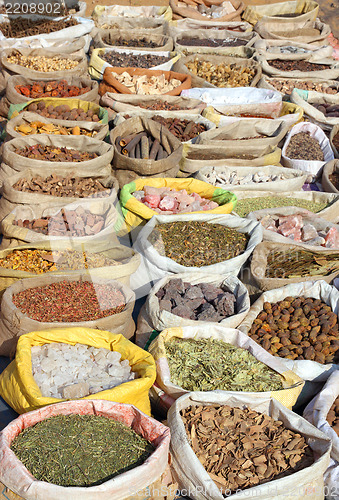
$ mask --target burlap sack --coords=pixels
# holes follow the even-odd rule
[[[77,171],[88,172],[90,175],[94,171],[103,176],[110,175],[111,171],[111,163],[114,151],[112,146],[102,141],[82,136],[61,136],[47,135],[46,134],[15,138],[4,144],[2,158],[3,162],[0,167],[0,181],[4,181],[9,176],[26,169],[32,167],[43,169],[47,167],[51,167],[51,162],[27,158],[15,153],[15,149],[38,144],[59,147],[73,148],[82,151],[96,152],[99,156],[91,160],[79,162],[53,162],[52,168],[57,172],[59,168]]]
[[[166,35],[168,31],[168,22],[160,18],[135,17],[131,17],[107,16],[103,14],[98,17],[95,21],[95,27],[92,31],[90,35],[94,37],[96,33],[96,29],[101,29],[108,30],[112,29],[116,30],[120,30],[122,29],[131,31],[134,30],[151,30],[155,34],[161,34]]]
[[[4,258],[9,254],[18,250],[32,250],[37,249],[55,252],[65,250],[74,250],[90,254],[98,254],[111,259],[116,262],[109,266],[85,269],[76,269],[61,271],[52,271],[45,274],[56,276],[67,274],[69,276],[79,272],[101,278],[112,279],[117,280],[129,286],[130,282],[130,276],[136,271],[140,264],[140,255],[131,248],[122,245],[113,239],[108,247],[105,243],[101,244],[98,242],[95,249],[91,246],[90,240],[87,244],[82,244],[78,245],[74,240],[65,239],[57,242],[48,241],[38,241],[34,243],[23,244],[17,247],[8,248],[0,251],[0,259]],[[17,281],[38,276],[36,273],[15,269],[10,269],[0,266],[0,297],[4,290]]]
[[[230,65],[234,65],[238,67],[249,67],[255,69],[255,75],[249,86],[251,87],[255,87],[261,76],[261,68],[260,64],[252,60],[214,55],[199,55],[198,58],[200,60],[206,60],[211,63],[216,65],[221,64]],[[220,88],[208,82],[204,79],[196,75],[192,72],[188,70],[186,64],[195,60],[197,56],[195,55],[191,55],[184,57],[180,58],[173,66],[173,70],[185,74],[190,75],[192,79],[192,87],[197,87]]]
[[[329,80],[317,79],[316,82],[309,77],[305,78],[291,79],[291,83],[298,86],[300,88],[294,87],[295,91],[302,95],[307,94],[309,91],[305,89],[302,89],[303,83],[310,82],[318,84],[322,84],[326,87],[330,87],[336,89],[339,93],[339,82],[334,80]],[[259,88],[262,88],[274,90],[278,92],[283,96],[290,96],[291,92],[283,91],[279,91],[272,83],[277,80],[281,80],[279,77],[268,77],[267,75],[263,75],[257,84]],[[320,96],[325,96],[330,95],[325,92],[316,92]],[[290,80],[284,78],[283,80]]]
[[[38,35],[38,37],[26,42],[19,38],[6,39],[5,41],[0,41],[0,47],[5,48],[19,48],[21,47],[35,49],[46,49],[57,54],[61,53],[66,54],[82,55],[87,53],[90,42],[90,35],[88,34],[80,38],[70,39],[72,40],[60,38],[48,40],[41,35]]]
[[[127,40],[134,40],[141,38],[159,45],[158,47],[151,48],[135,46],[128,46],[129,49],[144,50],[148,51],[152,50],[154,52],[167,52],[173,50],[173,39],[167,35],[154,33],[153,29],[107,29],[101,29],[95,28],[91,34],[93,39],[92,44],[94,48],[122,48],[121,46],[115,45],[115,41],[121,37]]]
[[[339,173],[339,159],[335,159],[325,164],[322,175],[321,182],[322,187],[325,192],[330,193],[334,193],[339,194],[339,190],[338,190],[330,179],[330,175],[334,172],[335,172]],[[337,158],[339,157],[338,153],[336,154]]]
[[[266,21],[278,22],[278,20],[287,31],[288,29],[289,23],[296,21],[301,23],[304,22],[315,21],[317,17],[319,9],[319,4],[312,0],[293,0],[276,3],[273,3],[261,5],[248,5],[243,13],[242,18],[253,25],[255,25],[258,21],[262,19]],[[296,14],[296,17],[280,17],[280,15],[284,16],[286,14]]]
[[[171,105],[179,106],[179,110],[172,110],[169,112],[181,116],[186,112],[190,114],[200,114],[207,105],[198,99],[194,99],[178,96],[172,96],[137,95],[129,94],[131,95],[116,94],[108,92],[102,96],[100,101],[102,105],[110,108],[116,112],[142,111],[144,113],[152,115],[156,112],[154,109],[146,109],[140,106],[149,106],[153,105],[156,109],[157,103],[167,103]],[[168,112],[162,109],[162,113],[166,113]]]
[[[78,65],[74,69],[46,72],[32,70],[20,65],[7,62],[7,57],[13,53],[13,49],[6,49],[2,51],[0,58],[0,68],[1,72],[0,77],[0,90],[6,89],[7,82],[10,76],[14,75],[18,75],[37,80],[43,80],[47,77],[54,80],[62,79],[66,76],[86,76],[87,72],[87,60],[86,56],[79,56],[60,53],[56,56],[55,52],[51,52],[45,49],[32,49],[20,48],[14,50],[25,56],[43,56],[53,58],[58,56],[59,57],[68,59],[78,61]]]
[[[14,353],[18,337],[26,333],[53,328],[81,327],[94,328],[102,330],[110,331],[117,334],[122,334],[127,338],[131,338],[134,333],[135,327],[132,317],[135,298],[135,294],[130,288],[116,280],[94,277],[75,271],[71,277],[67,273],[57,276],[51,276],[47,275],[21,280],[18,281],[6,289],[2,297],[0,315],[0,351],[1,355],[9,355]],[[29,289],[61,282],[66,281],[70,282],[79,280],[93,282],[93,284],[110,284],[123,293],[126,301],[126,306],[122,312],[98,320],[79,322],[42,322],[32,319],[27,315],[23,313],[13,304],[13,296],[22,291]]]
[[[169,34],[174,38],[175,36],[183,33],[189,30],[195,30],[197,33],[197,30],[224,30],[228,32],[230,36],[238,36],[242,37],[242,35],[248,32],[252,32],[254,28],[250,24],[244,21],[232,21],[220,22],[216,19],[212,20],[201,20],[186,18],[183,19],[173,20],[169,23],[168,30]]]
[[[6,141],[19,137],[28,137],[16,130],[16,127],[34,122],[38,122],[46,124],[51,123],[55,125],[60,125],[66,128],[71,128],[78,127],[85,129],[93,135],[93,139],[104,141],[107,136],[108,136],[109,128],[108,124],[106,124],[95,122],[82,121],[60,120],[43,117],[37,113],[25,111],[8,121],[6,127]],[[58,134],[50,134],[53,135],[60,135]]]
[[[166,80],[176,79],[180,81],[180,85],[172,90],[163,94],[164,95],[169,95],[176,96],[181,94],[182,90],[191,88],[191,78],[189,75],[180,73],[173,71],[151,70],[135,68],[124,68],[110,67],[105,69],[103,77],[103,81],[99,86],[99,93],[101,97],[107,92],[126,94],[134,94],[128,88],[117,80],[112,74],[113,72],[119,75],[126,72],[133,76],[134,75],[142,76],[146,75],[149,79],[152,76],[159,77],[164,75]]]
[[[282,122],[278,123],[274,123],[274,121],[263,119],[258,119],[257,121],[250,123],[240,121],[233,124],[226,125],[212,130],[205,136],[202,134],[197,137],[196,144],[209,144],[213,147],[231,147],[239,143],[239,152],[247,149],[247,147],[257,146],[264,148],[270,146],[278,146],[288,132],[288,126]],[[254,139],[252,138],[260,134],[266,136],[258,139]],[[236,142],[236,139],[242,139]]]
[[[339,76],[339,63],[334,61],[332,58],[323,58],[315,60],[310,60],[311,56],[310,54],[296,54],[287,56],[280,54],[273,54],[267,53],[264,55],[257,55],[257,59],[261,65],[263,72],[271,76],[275,76],[283,78],[304,78],[336,80]],[[322,64],[327,65],[327,68],[323,70],[307,71],[301,71],[297,70],[289,71],[285,71],[278,69],[269,64],[271,60],[279,60],[306,61],[312,63]]]
[[[299,22],[295,20],[293,22],[289,19],[288,29],[284,29],[282,22],[282,17],[276,20],[271,21],[264,19],[258,21],[254,27],[254,29],[263,39],[272,39],[292,41],[314,44],[322,46],[329,43],[328,38],[331,32],[330,26],[321,22],[318,18],[315,22]]]
[[[294,103],[303,108],[305,114],[310,121],[316,124],[325,130],[332,130],[333,126],[339,125],[339,111],[337,112],[337,117],[328,117],[323,113],[313,106],[313,104],[326,104],[337,105],[339,110],[339,93],[335,95],[329,94],[319,94],[318,92],[310,91],[301,95],[298,91],[293,90],[289,99]]]
[[[188,2],[183,2],[187,4],[186,6],[179,5],[179,0],[169,0],[169,4],[173,12],[173,19],[178,19],[187,18],[194,19],[206,22],[210,20],[213,21],[217,20],[218,22],[231,21],[240,21],[241,17],[240,18],[241,14],[244,10],[244,4],[239,0],[228,0],[226,3],[222,0],[218,0],[212,3],[225,7],[225,12],[219,17],[215,18],[207,16],[202,14],[195,8],[190,7],[192,4]]]
[[[284,244],[280,243],[264,241],[258,245],[253,252],[250,266],[251,274],[260,289],[263,291],[274,289],[293,283],[322,280],[326,281],[327,283],[331,283],[338,273],[338,270],[326,276],[322,275],[309,275],[301,277],[289,278],[276,278],[278,277],[270,278],[266,277],[267,262],[268,256],[270,252],[283,252],[287,255],[294,250],[300,250],[300,247],[293,244]],[[333,254],[334,250],[326,249],[326,250],[319,252],[313,250],[317,255],[322,256],[329,254]]]
[[[96,5],[92,13],[92,17],[95,21],[99,20],[102,16],[109,22],[118,18],[120,21],[124,21],[126,18],[139,19],[145,20],[154,19],[163,23],[172,19],[172,12],[171,8],[165,5],[164,6],[156,5],[120,5],[114,4],[112,5]]]
[[[268,40],[258,38],[254,43],[254,47],[259,55],[265,57],[269,55],[279,55],[279,59],[293,60],[298,59],[303,55],[308,54],[310,62],[316,62],[325,58],[332,58],[333,48],[329,45],[320,46],[304,43],[280,40]],[[298,54],[286,53],[281,52],[280,50],[286,47],[292,47],[296,49],[303,49],[308,52],[302,52]]]
[[[116,169],[129,171],[137,175],[133,177],[133,179],[140,176],[150,175],[155,176],[168,177],[163,173],[176,168],[177,173],[179,169],[179,164],[182,154],[182,145],[180,141],[164,127],[158,123],[143,117],[136,117],[127,120],[113,130],[110,135],[110,140],[113,145],[114,149],[113,167]],[[161,144],[166,140],[173,151],[166,159],[158,160],[134,159],[121,154],[116,147],[115,142],[116,138],[120,136],[123,137],[129,134],[139,132],[144,130],[149,131]]]
[[[190,53],[207,53],[225,55],[233,55],[241,51],[236,50],[234,53],[234,49],[239,49],[242,47],[247,47],[245,48],[253,47],[256,41],[260,38],[254,31],[245,32],[240,34],[225,30],[215,29],[186,29],[188,30],[178,32],[174,37],[174,45],[176,50],[187,55]],[[233,47],[209,47],[204,45],[188,46],[181,43],[182,38],[197,38],[203,40],[210,38],[215,40],[236,39],[244,40],[247,42],[245,46]]]
[[[339,158],[339,151],[336,147],[333,142],[334,137],[339,133],[339,124],[335,125],[334,125],[331,131],[330,136],[330,143],[334,153],[335,158]]]
[[[108,189],[108,196],[98,198],[60,197],[45,193],[33,193],[16,190],[13,186],[19,181],[23,179],[30,180],[34,177],[39,176],[46,178],[56,173],[52,164],[42,170],[40,169],[26,169],[23,171],[12,175],[4,181],[2,188],[0,202],[0,221],[17,207],[21,207],[30,206],[33,210],[36,208],[43,210],[49,207],[62,207],[71,203],[78,201],[85,204],[87,201],[102,200],[116,205],[117,199],[117,194],[119,187],[117,180],[111,176],[104,177],[97,174],[95,168],[90,174],[82,175],[75,168],[73,171],[69,169],[61,169],[57,170],[57,175],[64,177],[72,175],[79,177],[90,177],[95,179],[102,183]]]
[[[99,199],[91,202],[76,202],[62,207],[66,210],[74,210],[80,206],[94,214],[103,216],[104,220],[104,226],[96,235],[78,237],[69,235],[59,236],[43,235],[45,234],[16,225],[12,223],[17,220],[34,220],[41,217],[57,215],[60,211],[60,207],[55,207],[51,206],[47,208],[43,207],[18,206],[8,215],[2,220],[0,224],[3,236],[0,249],[16,246],[27,243],[44,242],[49,241],[53,243],[68,239],[71,245],[74,241],[77,245],[85,244],[90,245],[94,252],[99,244],[99,248],[105,249],[118,242],[117,235],[118,231],[122,230],[123,224],[122,216],[112,204]]]

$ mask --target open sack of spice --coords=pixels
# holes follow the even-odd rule
[[[254,25],[261,19],[276,21],[276,22],[281,20],[283,26],[288,30],[289,24],[294,22],[295,20],[300,23],[305,23],[316,20],[320,6],[314,0],[303,0],[300,2],[293,1],[288,1],[280,2],[268,5],[248,5],[243,13],[242,17],[248,22]]]
[[[317,79],[336,80],[339,75],[339,64],[332,57],[315,59],[309,52],[309,54],[291,55],[287,57],[281,54],[266,53],[265,55],[258,55],[257,58],[261,65],[264,73],[272,76],[288,78],[308,78]]]
[[[303,122],[294,126],[289,133],[284,144],[282,151],[282,164],[287,167],[301,170],[311,173],[315,178],[319,176],[325,163],[334,159],[334,155],[329,141],[322,129],[313,123]]]
[[[273,192],[288,191],[292,192],[301,190],[308,176],[303,174],[300,170],[289,169],[272,165],[259,167],[246,167],[228,166],[211,166],[204,167],[196,173],[196,178],[200,180],[211,184],[218,188],[234,191],[245,190],[253,191],[268,190]]]
[[[182,19],[186,18],[199,20],[204,22],[211,21],[216,21],[223,22],[227,21],[240,20],[240,16],[244,9],[244,4],[238,0],[232,0],[228,1],[220,0],[215,0],[212,2],[208,0],[204,0],[200,2],[196,1],[192,1],[170,0],[170,6],[173,12],[173,19]]]
[[[339,194],[339,163],[338,159],[326,163],[323,169],[322,177],[321,182],[323,190],[327,192],[331,192]],[[339,140],[339,133],[338,138]],[[339,142],[338,145],[339,147]]]
[[[4,355],[13,355],[19,336],[26,333],[57,327],[64,328],[73,326],[80,327],[96,328],[124,335],[127,338],[131,338],[134,333],[135,327],[132,317],[135,295],[129,287],[114,279],[96,277],[80,270],[69,275],[65,272],[58,275],[44,275],[17,281],[6,289],[1,300],[1,343],[0,352]],[[41,306],[42,301],[46,307],[43,311]]]
[[[170,36],[166,35],[162,32],[156,32],[150,27],[145,26],[144,28],[138,27],[130,29],[122,28],[124,29],[94,28],[91,33],[92,39],[92,44],[94,48],[111,48],[113,47],[133,49],[143,51],[148,51],[152,50],[154,52],[173,51],[173,40]]]
[[[132,500],[138,493],[147,497],[148,491],[167,491],[167,485],[172,483],[168,468],[168,453],[170,438],[170,429],[144,413],[134,406],[107,401],[68,401],[43,408],[20,416],[8,425],[1,437],[0,447],[3,458],[0,473],[0,480],[4,490],[9,497],[32,499],[37,496],[55,498],[61,495],[66,500],[74,499],[74,495],[79,495],[86,500],[96,500],[104,496],[116,500],[127,499]],[[36,443],[29,455],[25,454],[25,449],[32,440]],[[159,495],[159,500],[172,499],[174,497]],[[55,449],[58,454],[58,462],[55,464]],[[97,456],[101,452],[103,456],[98,463]],[[41,468],[41,453],[45,457]],[[70,471],[66,476],[64,470]],[[87,472],[84,479],[83,470]]]
[[[303,417],[329,437],[332,441],[331,458],[329,466],[324,475],[325,485],[325,492],[327,488],[328,493],[327,497],[332,500],[338,499],[337,489],[339,478],[339,372],[337,371],[330,376],[325,385],[318,395],[308,404],[303,413]]]
[[[258,88],[264,88],[278,91],[284,96],[290,96],[290,95],[294,89],[300,94],[302,95],[304,91],[309,92],[316,92],[318,96],[335,95],[338,93],[339,86],[339,82],[335,80],[331,80],[321,79],[313,80],[312,77],[295,79],[291,78],[268,77],[265,74],[258,83]]]
[[[102,97],[106,92],[125,94],[154,95],[180,95],[183,90],[191,87],[191,76],[174,71],[153,70],[147,69],[131,68],[107,67],[104,72],[102,81],[99,86],[99,93]]]
[[[135,117],[125,121],[113,130],[110,135],[110,140],[115,152],[113,160],[114,174],[118,179],[120,187],[136,179],[141,176],[146,177],[150,176],[155,177],[175,177],[179,169],[179,164],[182,154],[182,144],[168,129],[161,124],[144,117]]]
[[[284,286],[293,283],[308,281],[324,280],[328,283],[332,282],[339,272],[339,254],[337,250],[326,249],[316,250],[310,250],[293,244],[277,242],[264,241],[257,246],[253,252],[250,266],[251,274],[258,286],[263,291],[270,290]]]
[[[334,153],[335,158],[338,159],[339,157],[339,123],[336,125],[334,125],[331,131],[330,136],[330,142],[332,149]]]
[[[325,381],[333,370],[338,369],[339,357],[339,344],[338,320],[339,294],[337,289],[323,281],[293,283],[283,287],[264,292],[258,300],[254,303],[245,319],[238,328],[249,336],[271,354],[280,358],[285,365],[305,380],[318,382]]]
[[[64,206],[77,201],[85,202],[100,199],[108,203],[116,204],[117,200],[117,194],[119,187],[116,179],[111,176],[104,176],[96,175],[95,171],[91,174],[79,172],[76,170],[71,171],[68,169],[57,169],[57,172],[51,167],[43,169],[28,169],[11,176],[4,181],[2,188],[2,196],[0,200],[0,221],[6,216],[15,208],[19,206],[26,206],[43,210],[51,207]]]
[[[315,21],[308,21],[308,22],[293,20],[288,20],[288,25],[286,28],[283,18],[271,19],[263,18],[256,23],[254,30],[259,34],[261,38],[272,40],[284,40],[289,42],[292,41],[312,44],[318,46],[322,46],[329,43],[328,38],[331,33],[331,28],[328,24],[322,23],[318,17]]]
[[[149,6],[143,5],[135,6],[109,5],[96,5],[91,16],[98,25],[103,18],[108,25],[112,25],[112,21],[115,22],[121,21],[122,25],[126,19],[130,20],[132,18],[136,20],[141,18],[143,22],[148,23],[151,19],[163,24],[165,22],[171,20],[172,16],[171,9],[167,6]]]
[[[100,140],[84,136],[60,136],[43,134],[17,138],[3,144],[2,161],[0,168],[0,180],[3,181],[11,176],[29,168],[36,168],[43,169],[52,167],[57,174],[59,168],[63,170],[67,168],[69,172],[79,170],[83,176],[86,172],[90,175],[95,171],[97,175],[106,176],[111,175],[111,163],[114,151],[112,146]]]
[[[231,215],[203,214],[181,214],[169,216],[155,215],[141,230],[133,247],[142,257],[142,262],[137,272],[131,278],[131,285],[134,290],[141,288],[150,290],[150,281],[155,282],[164,277],[173,274],[198,271],[215,275],[228,275],[237,276],[241,268],[253,251],[255,247],[262,239],[262,228],[259,223],[235,217]]]
[[[248,59],[237,57],[232,57],[204,54],[192,55],[181,57],[174,65],[174,71],[181,73],[188,74],[192,79],[192,87],[214,88],[233,87],[255,87],[261,76],[261,68],[259,64],[252,59]]]
[[[173,473],[179,484],[179,488],[186,488],[193,500],[222,500],[225,496],[244,499],[253,496],[265,499],[281,500],[289,490],[299,500],[307,496],[313,500],[323,497],[324,485],[323,475],[329,463],[331,443],[328,437],[300,416],[294,413],[273,398],[266,395],[216,392],[194,393],[185,394],[170,408],[167,421],[171,431],[171,452]],[[214,452],[213,456],[208,450],[213,446]],[[275,448],[279,441],[279,451]]]
[[[308,43],[304,43],[291,41],[277,40],[270,40],[258,38],[254,41],[254,46],[259,56],[267,57],[267,55],[271,56],[273,53],[283,60],[292,60],[297,59],[301,56],[309,56],[309,61],[311,62],[319,60],[327,59],[332,57],[333,49],[330,45],[326,43],[322,46],[313,45]]]
[[[246,32],[236,32],[225,29],[212,27],[212,29],[193,28],[182,31],[174,28],[174,34],[173,38],[175,49],[187,56],[190,53],[207,53],[225,55],[233,55],[242,53],[244,58],[245,53],[244,48],[252,48],[256,40],[260,37],[252,31]]]
[[[214,325],[187,326],[180,328],[168,328],[162,331],[150,345],[149,351],[155,359],[157,370],[156,382],[161,389],[174,400],[186,393],[192,391],[224,391],[236,393],[264,393],[275,398],[290,409],[294,406],[303,387],[303,381],[280,362],[266,352],[246,335],[235,329]]]
[[[291,94],[291,101],[303,108],[305,114],[310,121],[318,125],[325,130],[332,130],[333,126],[339,125],[339,94],[331,95],[332,94],[320,95],[316,92],[310,91],[305,95],[293,90]]]
[[[229,213],[233,210],[236,202],[236,198],[234,194],[228,191],[216,188],[207,183],[194,179],[157,178],[151,179],[147,179],[141,178],[123,186],[120,192],[120,203],[126,224],[130,229],[144,223],[151,218],[157,213],[161,215],[170,215],[182,213],[193,213],[197,212],[214,214]]]

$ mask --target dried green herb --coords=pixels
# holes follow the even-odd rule
[[[267,265],[265,275],[269,278],[294,278],[308,276],[327,276],[337,271],[339,272],[339,253],[324,254],[303,250],[292,250],[288,252],[282,251],[272,251],[268,254],[267,261]]]
[[[201,391],[220,390],[254,392],[274,391],[283,389],[281,376],[256,358],[246,350],[227,343],[221,340],[207,339],[185,339],[173,338],[165,343],[166,354],[170,370],[172,382],[188,391]]]
[[[148,238],[150,242],[160,254],[165,256],[184,266],[191,267],[200,267],[215,264],[235,257],[244,252],[247,246],[249,238],[247,234],[243,234],[236,230],[228,228],[220,224],[214,224],[205,222],[191,221],[158,224],[153,230]]]
[[[126,425],[106,417],[90,415],[59,415],[42,421],[31,427],[26,428],[12,442],[11,449],[34,477],[38,480],[66,487],[74,486],[83,487],[98,485],[112,478],[141,464],[150,456],[154,449],[150,443]]]
[[[251,212],[264,209],[285,207],[286,206],[294,206],[306,209],[314,213],[316,213],[322,210],[328,206],[328,202],[313,202],[310,200],[306,200],[290,197],[274,196],[260,197],[238,199],[236,207],[234,211],[241,217],[246,217]]]

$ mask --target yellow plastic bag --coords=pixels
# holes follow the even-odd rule
[[[31,352],[31,346],[41,346],[47,343],[65,343],[73,345],[79,343],[98,348],[103,348],[119,352],[123,359],[128,359],[132,370],[138,374],[138,378],[115,387],[80,399],[99,399],[128,404],[132,404],[145,413],[150,416],[150,405],[148,392],[156,377],[156,371],[154,359],[151,355],[128,340],[122,335],[114,334],[110,332],[87,328],[73,327],[75,328],[57,328],[24,334],[19,338],[17,346],[16,357],[0,375],[0,394],[7,403],[19,414],[34,410],[44,406],[63,401],[63,399],[42,396],[41,392],[32,375]]]
[[[120,195],[120,201],[127,228],[131,229],[141,224],[145,223],[157,213],[132,196],[133,192],[142,190],[145,186],[149,186],[158,188],[163,187],[169,187],[176,190],[186,189],[189,195],[194,192],[207,199],[214,201],[220,205],[216,208],[208,211],[190,212],[192,213],[207,214],[230,214],[234,208],[237,200],[236,196],[232,193],[202,181],[190,178],[183,179],[173,178],[140,178],[122,187]]]

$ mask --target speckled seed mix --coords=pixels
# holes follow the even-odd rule
[[[18,309],[32,319],[41,322],[80,322],[97,320],[112,315],[122,312],[125,307],[125,297],[121,292],[111,285],[95,284],[85,281],[64,281],[40,287],[26,289],[18,293],[13,296],[13,302]]]
[[[299,132],[291,137],[290,141],[286,149],[286,155],[288,158],[301,160],[308,161],[324,161],[324,154],[319,143],[316,139],[311,136],[309,132]]]
[[[6,58],[9,64],[14,64],[19,65],[32,70],[43,72],[49,72],[67,70],[73,69],[80,63],[76,60],[70,59],[57,56],[52,57],[38,56],[25,56],[16,51]]]

